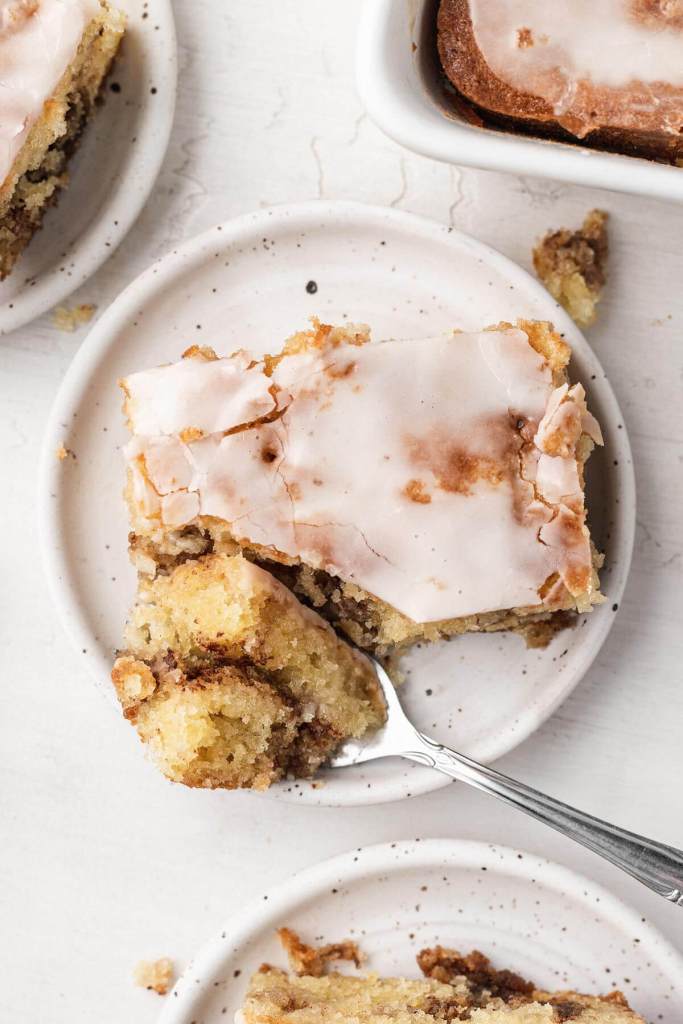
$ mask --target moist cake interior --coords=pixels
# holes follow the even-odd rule
[[[264,789],[284,776],[310,777],[345,737],[359,737],[383,724],[384,705],[374,671],[366,659],[338,638],[323,619],[300,604],[282,584],[240,555],[215,554],[182,563],[169,574],[142,581],[127,632],[127,650],[115,663],[112,676],[124,713],[147,744],[156,763],[169,779],[191,786]]]

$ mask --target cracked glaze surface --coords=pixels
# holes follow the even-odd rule
[[[199,349],[179,363],[133,375],[122,382],[133,439],[125,450],[131,477],[136,530],[176,529],[207,515],[229,522],[235,538],[272,549],[357,584],[419,623],[544,602],[547,607],[586,595],[591,585],[591,553],[575,446],[584,431],[600,444],[599,428],[586,409],[582,385],[555,387],[550,366],[532,347],[524,330],[518,328],[366,345],[361,332],[351,344],[324,339],[321,347],[289,354],[273,367],[241,351],[226,359],[210,359]]]

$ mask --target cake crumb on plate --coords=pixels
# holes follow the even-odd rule
[[[360,968],[366,958],[355,942],[347,940],[318,947],[311,946],[301,941],[297,933],[286,927],[282,927],[277,930],[277,934],[287,954],[291,969],[298,976],[322,977],[325,973],[329,963],[335,961],[346,961],[353,962],[356,968]]]

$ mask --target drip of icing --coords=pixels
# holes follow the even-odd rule
[[[585,593],[591,582],[591,556],[575,450],[580,434],[590,432],[598,440],[597,425],[586,409],[581,386],[554,388],[550,369],[520,328],[397,342],[309,350],[286,356],[269,370],[245,354],[204,363],[191,360],[133,375],[122,382],[134,436],[126,449],[134,508],[150,529],[188,525],[199,515],[224,519],[237,539],[270,548],[354,582],[414,620],[426,622],[512,607],[540,604],[539,592],[549,577],[558,576],[573,595]],[[277,389],[278,415],[254,424],[256,409],[271,413],[273,384]],[[186,441],[188,429],[202,424],[205,432]]]
[[[99,0],[0,0],[0,183],[4,182],[33,125],[42,113],[44,104],[53,94],[62,76],[74,57],[86,26],[101,10]]]

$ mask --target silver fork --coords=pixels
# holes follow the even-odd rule
[[[683,906],[683,851],[627,831],[574,808],[478,763],[428,738],[419,732],[406,717],[393,684],[380,664],[372,658],[386,703],[387,719],[385,726],[366,739],[346,741],[329,764],[334,769],[389,756],[400,756],[437,770],[451,777],[493,795],[532,816],[603,857],[675,905]]]

